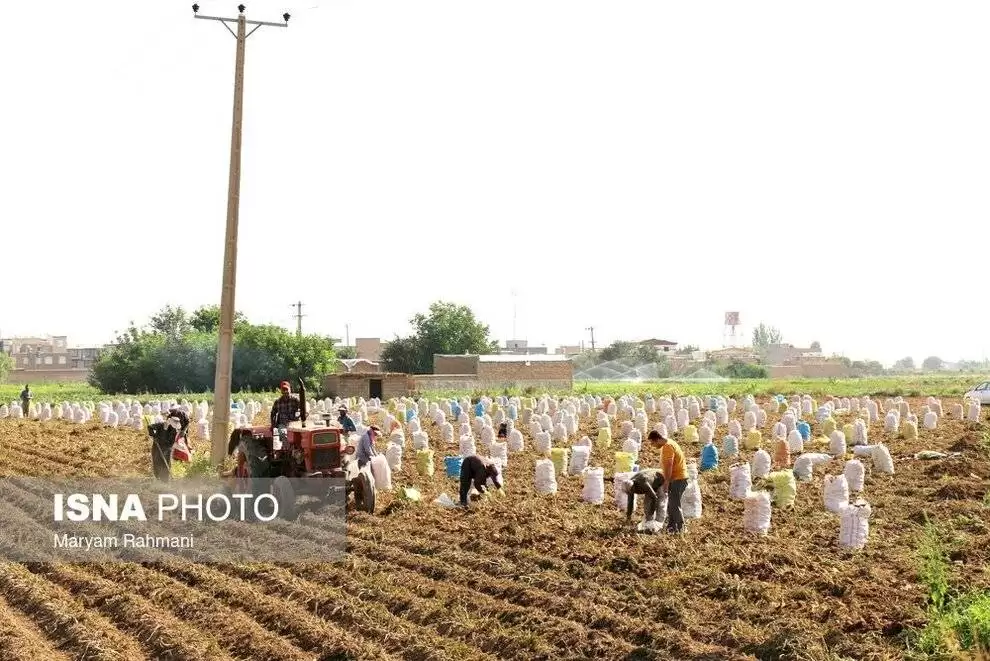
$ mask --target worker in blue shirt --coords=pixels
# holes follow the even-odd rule
[[[371,425],[364,434],[362,434],[357,446],[356,455],[359,469],[362,468],[370,462],[372,458],[379,455],[374,446],[374,442],[380,428],[375,425]]]
[[[341,405],[338,410],[338,422],[346,433],[356,433],[356,428],[355,424],[348,414],[348,410],[346,406]]]

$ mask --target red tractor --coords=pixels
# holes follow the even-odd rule
[[[307,427],[306,396],[304,384],[300,381],[301,426],[289,426],[280,436],[282,448],[274,449],[274,438],[279,431],[273,425],[237,427],[231,434],[228,445],[228,456],[237,450],[237,463],[231,474],[227,475],[229,490],[234,493],[256,493],[256,479],[271,485],[268,489],[278,503],[279,516],[288,519],[296,518],[296,495],[315,496],[326,503],[339,488],[328,482],[326,478],[343,479],[345,499],[353,494],[356,509],[374,514],[375,506],[375,487],[368,471],[359,470],[354,458],[355,448],[347,443],[345,433],[327,413],[322,416],[326,426]],[[302,484],[306,493],[296,493]]]

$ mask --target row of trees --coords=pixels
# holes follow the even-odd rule
[[[118,336],[116,342],[102,352],[89,377],[90,384],[106,393],[168,393],[209,391],[214,387],[219,325],[219,306],[204,306],[188,314],[182,307],[165,306],[145,327],[138,328],[132,321],[128,330]],[[250,323],[242,313],[235,315],[234,354],[231,389],[249,391],[274,390],[281,380],[303,378],[309,388],[319,388],[324,376],[333,372],[335,358],[334,339],[317,335],[296,335],[277,325],[257,325]]]

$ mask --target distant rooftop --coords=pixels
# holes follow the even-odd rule
[[[477,357],[480,362],[559,362],[570,361],[569,357],[562,354],[485,354],[481,355],[471,354],[436,354],[435,357],[454,358],[473,357]]]
[[[640,344],[646,344],[666,346],[674,346],[679,343],[673,341],[662,339],[651,338],[646,340],[641,341]]]
[[[562,362],[570,360],[568,356],[561,354],[487,354],[478,356],[480,362]]]

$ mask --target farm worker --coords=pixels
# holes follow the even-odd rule
[[[660,502],[659,494],[664,484],[664,477],[660,469],[643,469],[636,473],[627,487],[628,499],[626,513],[627,521],[631,521],[635,503],[635,495],[644,495],[644,522],[655,521],[657,516]]]
[[[28,417],[29,413],[30,402],[32,398],[32,394],[30,392],[29,385],[26,384],[20,395],[22,406],[22,412],[24,417]]]
[[[486,492],[486,483],[490,478],[497,489],[501,489],[502,485],[499,478],[498,467],[494,462],[476,455],[465,457],[461,465],[460,480],[460,507],[468,508],[468,496],[473,482],[475,488],[481,495]]]
[[[284,381],[279,385],[282,395],[274,402],[270,417],[273,428],[278,428],[287,427],[289,423],[298,419],[300,415],[301,408],[298,396],[291,393],[291,388],[288,381]]]
[[[682,532],[684,523],[681,505],[681,499],[687,485],[687,468],[685,456],[679,445],[665,435],[655,430],[649,433],[648,440],[660,445],[660,463],[664,478],[663,490],[667,495],[667,532],[678,533]]]
[[[500,425],[497,434],[497,439],[503,439],[507,438],[507,423],[502,422]]]
[[[356,458],[358,462],[358,467],[363,468],[374,457],[379,455],[374,446],[375,438],[380,429],[377,425],[371,425],[365,433],[361,437],[358,444],[356,452]]]
[[[182,409],[175,407],[171,407],[168,413],[167,422],[172,424],[173,428],[175,428],[179,436],[186,437],[188,432],[189,422],[189,417]]]
[[[348,414],[347,406],[341,405],[338,410],[338,422],[346,433],[352,433],[356,432],[356,428],[355,424]]]

